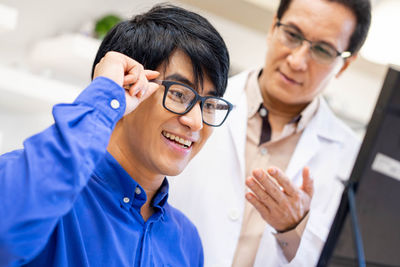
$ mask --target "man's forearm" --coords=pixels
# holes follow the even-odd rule
[[[307,214],[302,220],[294,229],[281,233],[274,234],[277,241],[282,251],[286,258],[289,262],[294,258],[299,247],[301,239],[307,223],[308,221],[309,215]]]
[[[85,186],[96,163],[104,155],[112,129],[124,112],[124,90],[108,79],[102,78],[95,81],[81,94],[73,104],[64,104],[55,106],[53,110],[55,124],[42,132],[27,139],[24,143],[24,149],[6,154],[0,157],[0,194],[2,198],[0,209],[1,222],[0,227],[0,266],[8,266],[17,263],[22,264],[39,252],[47,241],[59,218],[68,212],[81,191]],[[121,101],[118,108],[110,106],[112,100]]]

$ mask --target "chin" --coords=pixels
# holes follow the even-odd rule
[[[166,176],[176,176],[180,174],[185,169],[186,165],[186,164],[182,166],[175,166],[174,168],[168,167],[163,169],[163,175]]]

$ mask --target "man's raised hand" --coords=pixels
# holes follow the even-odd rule
[[[143,101],[153,93],[159,86],[158,84],[148,81],[158,77],[160,72],[149,70],[145,70],[141,64],[129,57],[119,52],[110,51],[96,64],[94,72],[93,79],[100,76],[106,77],[114,81],[126,90],[125,94],[126,96],[126,105],[125,116],[131,112]]]
[[[246,178],[246,185],[253,191],[246,194],[247,199],[258,211],[265,221],[277,230],[281,232],[293,229],[298,225],[310,209],[310,205],[313,194],[313,181],[310,176],[309,170],[306,166],[303,170],[303,183],[301,187],[296,187],[279,168],[268,168],[267,173],[261,169],[253,170],[253,177]]]

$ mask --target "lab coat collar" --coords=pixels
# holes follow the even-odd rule
[[[320,95],[320,105],[314,117],[305,129],[298,143],[287,168],[286,173],[292,180],[304,167],[308,165],[311,159],[316,155],[320,148],[322,140],[326,141],[343,143],[345,142],[344,137],[342,122],[337,119],[329,108],[327,104]]]

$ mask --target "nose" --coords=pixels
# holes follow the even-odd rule
[[[182,124],[187,126],[193,131],[198,131],[202,129],[203,127],[202,113],[200,105],[198,101],[189,112],[183,115],[181,115],[179,119]]]
[[[309,53],[310,45],[305,41],[303,41],[302,45],[301,45],[295,49],[288,55],[287,60],[291,68],[296,71],[304,71],[307,69],[309,57]]]

